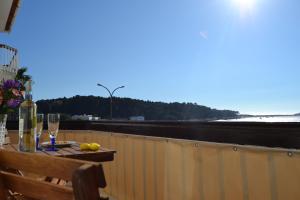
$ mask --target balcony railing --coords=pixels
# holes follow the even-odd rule
[[[216,199],[261,199],[265,200],[272,199],[300,199],[300,154],[299,150],[287,148],[274,148],[214,142],[209,142],[196,140],[178,139],[185,133],[190,135],[204,133],[208,135],[215,129],[215,135],[209,139],[213,139],[222,134],[224,138],[236,137],[237,132],[241,132],[241,138],[245,137],[245,142],[251,133],[266,140],[266,144],[279,144],[279,141],[271,142],[275,138],[285,136],[288,142],[299,134],[299,124],[251,124],[254,126],[243,124],[236,124],[236,130],[234,124],[212,123],[179,123],[163,122],[159,123],[149,122],[142,123],[124,122],[112,123],[104,122],[100,123],[90,122],[62,122],[61,129],[68,129],[61,131],[59,135],[60,139],[75,140],[79,142],[97,142],[106,147],[116,149],[117,153],[113,162],[103,164],[108,185],[106,191],[109,195],[119,200],[184,200],[203,199],[207,200]],[[172,135],[170,130],[176,130],[177,138],[146,136],[153,134]],[[13,142],[17,142],[17,131],[10,131],[10,135]],[[128,134],[129,130],[134,130],[134,134]],[[295,141],[291,145],[299,145]],[[187,130],[194,130],[192,134]],[[273,132],[277,136],[272,136]],[[78,130],[69,130],[74,128]],[[170,131],[165,133],[166,129]]]
[[[7,80],[8,79],[14,79],[17,73],[19,65],[18,58],[18,53],[17,49],[14,48],[4,44],[0,44],[0,80],[2,81],[3,79]]]
[[[272,147],[293,148],[300,149],[300,123],[265,123],[243,122],[189,122],[183,121],[179,122],[169,121],[146,121],[142,122],[128,121],[62,121],[60,128],[66,130],[89,130],[114,132],[146,136],[160,137],[212,142],[231,144],[250,145]],[[10,121],[7,126],[9,130],[18,130],[18,121]],[[46,128],[46,123],[44,123]]]

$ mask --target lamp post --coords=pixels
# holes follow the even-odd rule
[[[111,92],[107,87],[103,85],[98,83],[97,85],[101,87],[102,87],[107,90],[110,96],[110,118],[112,121],[112,107],[113,95],[117,90],[126,87],[124,86],[120,86],[116,88]]]

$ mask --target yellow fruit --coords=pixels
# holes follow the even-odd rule
[[[90,144],[86,143],[82,143],[81,145],[80,143],[80,150],[90,150]]]
[[[99,150],[100,146],[98,143],[91,143],[90,146],[90,150],[96,151]]]

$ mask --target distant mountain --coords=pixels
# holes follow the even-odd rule
[[[144,116],[146,120],[196,120],[219,119],[235,118],[240,114],[236,111],[226,110],[219,110],[191,103],[169,103],[146,101],[128,98],[113,98],[113,118],[118,119],[127,119],[131,116]],[[44,100],[40,100],[35,103],[37,103],[39,112],[44,113],[56,112],[61,113],[65,116],[88,114],[97,116],[108,119],[110,115],[110,99],[101,97],[91,96],[76,96],[69,98],[63,98]]]
[[[300,116],[300,113],[295,113],[297,114],[293,114],[296,116]]]

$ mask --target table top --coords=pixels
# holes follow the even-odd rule
[[[102,162],[113,161],[114,159],[114,155],[117,151],[113,150],[102,147],[97,151],[81,151],[78,143],[77,143],[75,144],[74,144],[69,147],[59,148],[59,150],[57,151],[48,151],[44,150],[35,152],[35,153],[45,155],[49,155],[63,157],[78,159],[83,160],[98,162]],[[3,146],[5,150],[14,151],[18,151],[18,144],[5,144],[7,145],[3,145]]]

